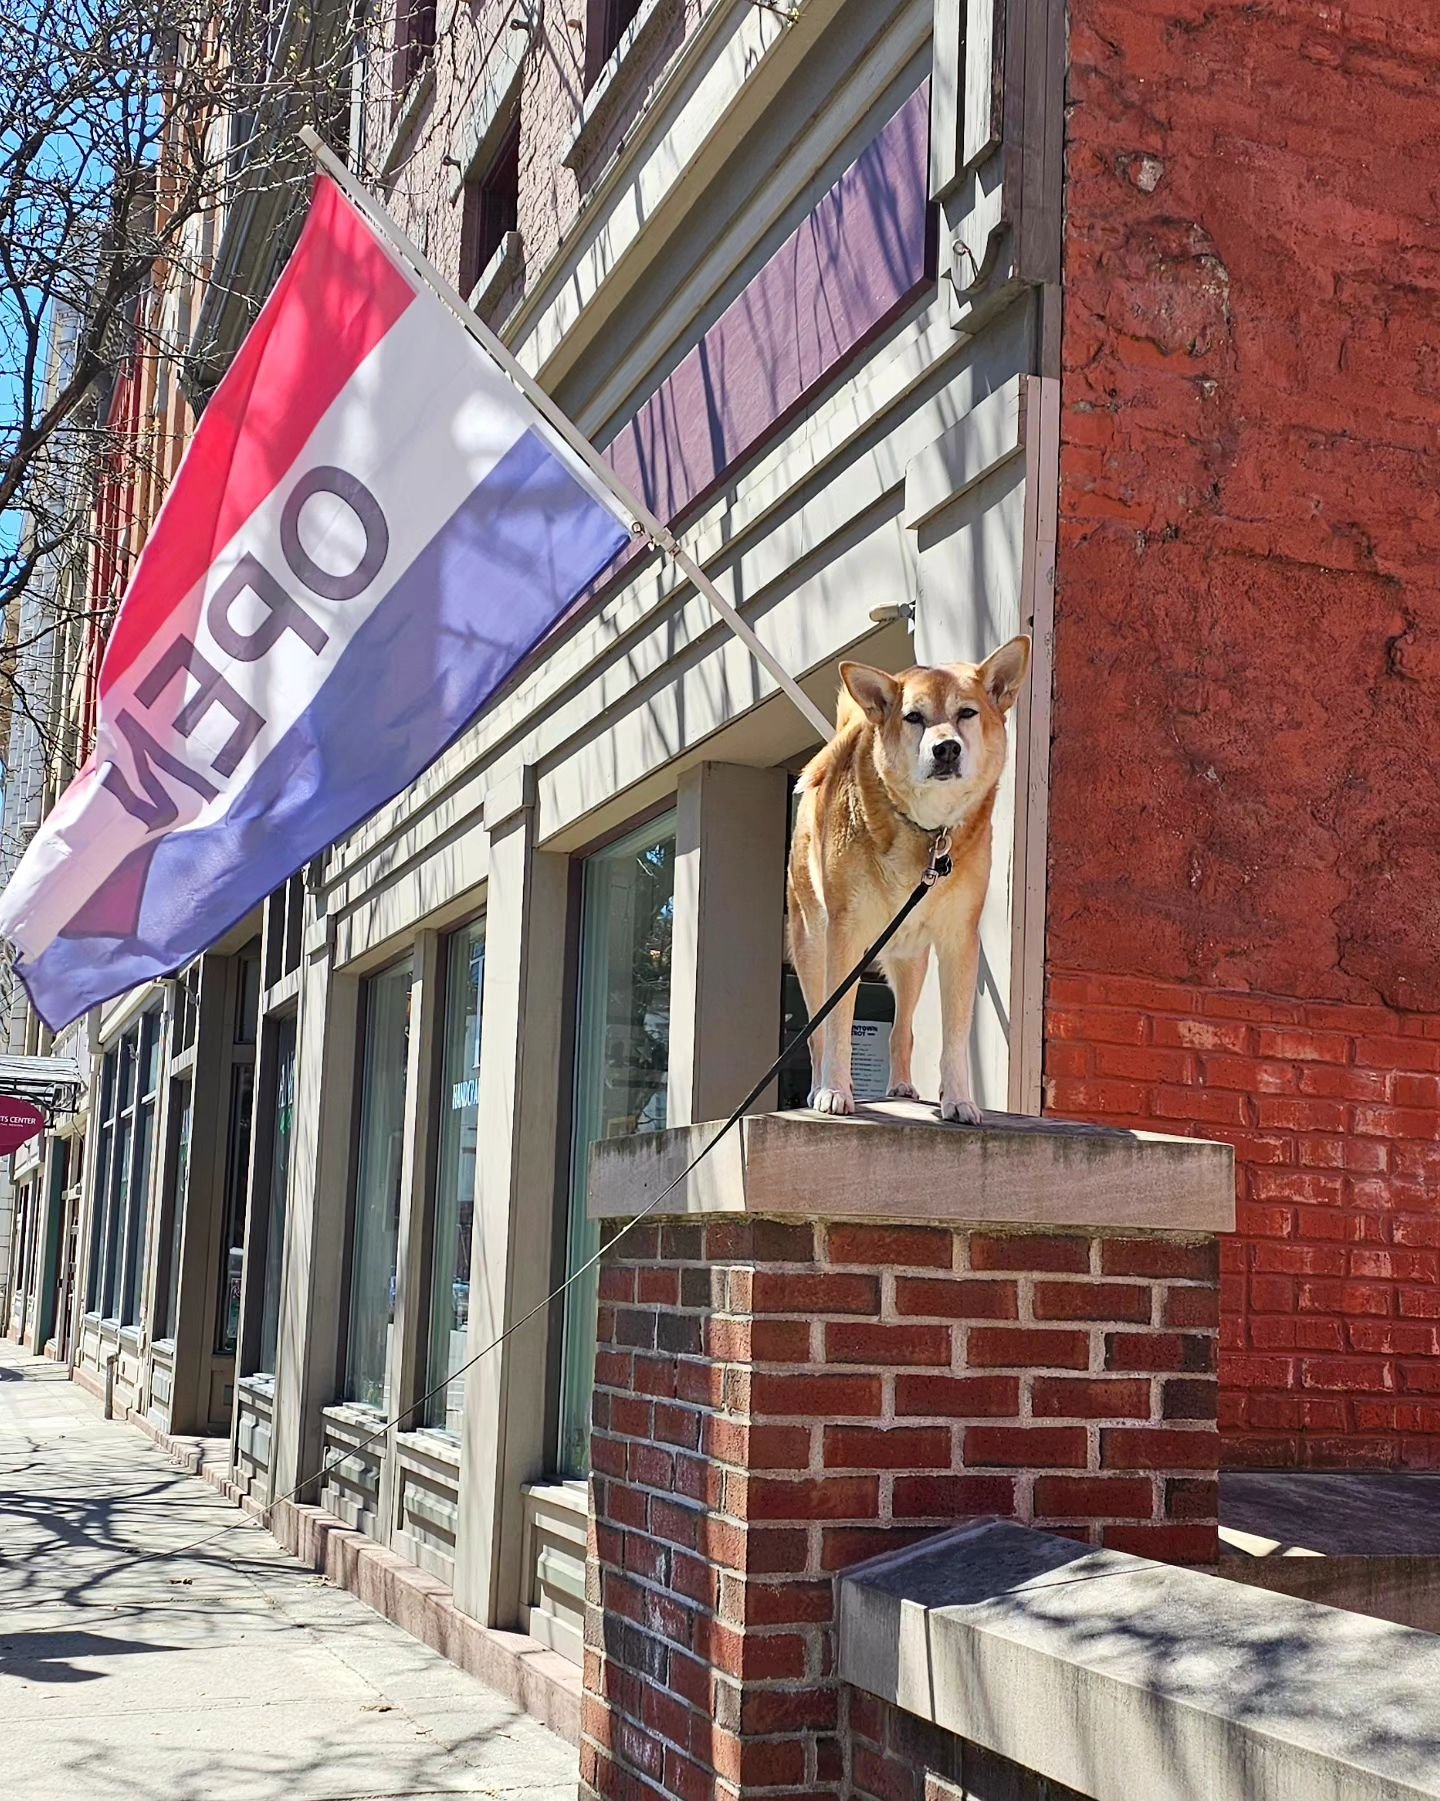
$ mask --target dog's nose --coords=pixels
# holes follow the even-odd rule
[[[963,748],[958,737],[936,741],[932,748],[933,761],[940,766],[954,766],[959,760]]]

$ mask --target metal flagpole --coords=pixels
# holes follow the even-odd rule
[[[824,741],[831,736],[834,724],[797,684],[675,536],[621,480],[577,428],[495,334],[465,303],[454,287],[308,125],[297,134],[319,164],[370,223],[448,305],[460,323],[521,390],[578,457],[630,515],[650,542],[668,556],[770,675]]]

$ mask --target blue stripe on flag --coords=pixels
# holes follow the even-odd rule
[[[146,850],[150,863],[137,931],[131,938],[62,936],[19,971],[41,1016],[55,1029],[96,1004],[187,963],[242,918],[289,875],[404,789],[464,730],[583,590],[628,541],[627,531],[533,432],[527,432],[474,490],[356,633],[315,700],[213,827],[166,836]]]

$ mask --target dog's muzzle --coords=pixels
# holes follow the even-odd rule
[[[963,746],[958,738],[937,740],[930,748],[931,772],[932,779],[951,779],[961,773]]]

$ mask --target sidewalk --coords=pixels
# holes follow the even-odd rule
[[[59,1367],[0,1342],[0,1779],[6,1801],[397,1801],[402,1797],[481,1796],[504,1801],[574,1801],[577,1779],[575,1750],[435,1653],[301,1566],[199,1479],[182,1474],[134,1429],[107,1421]],[[193,1554],[135,1560],[141,1552],[187,1545],[224,1526],[234,1529]]]

